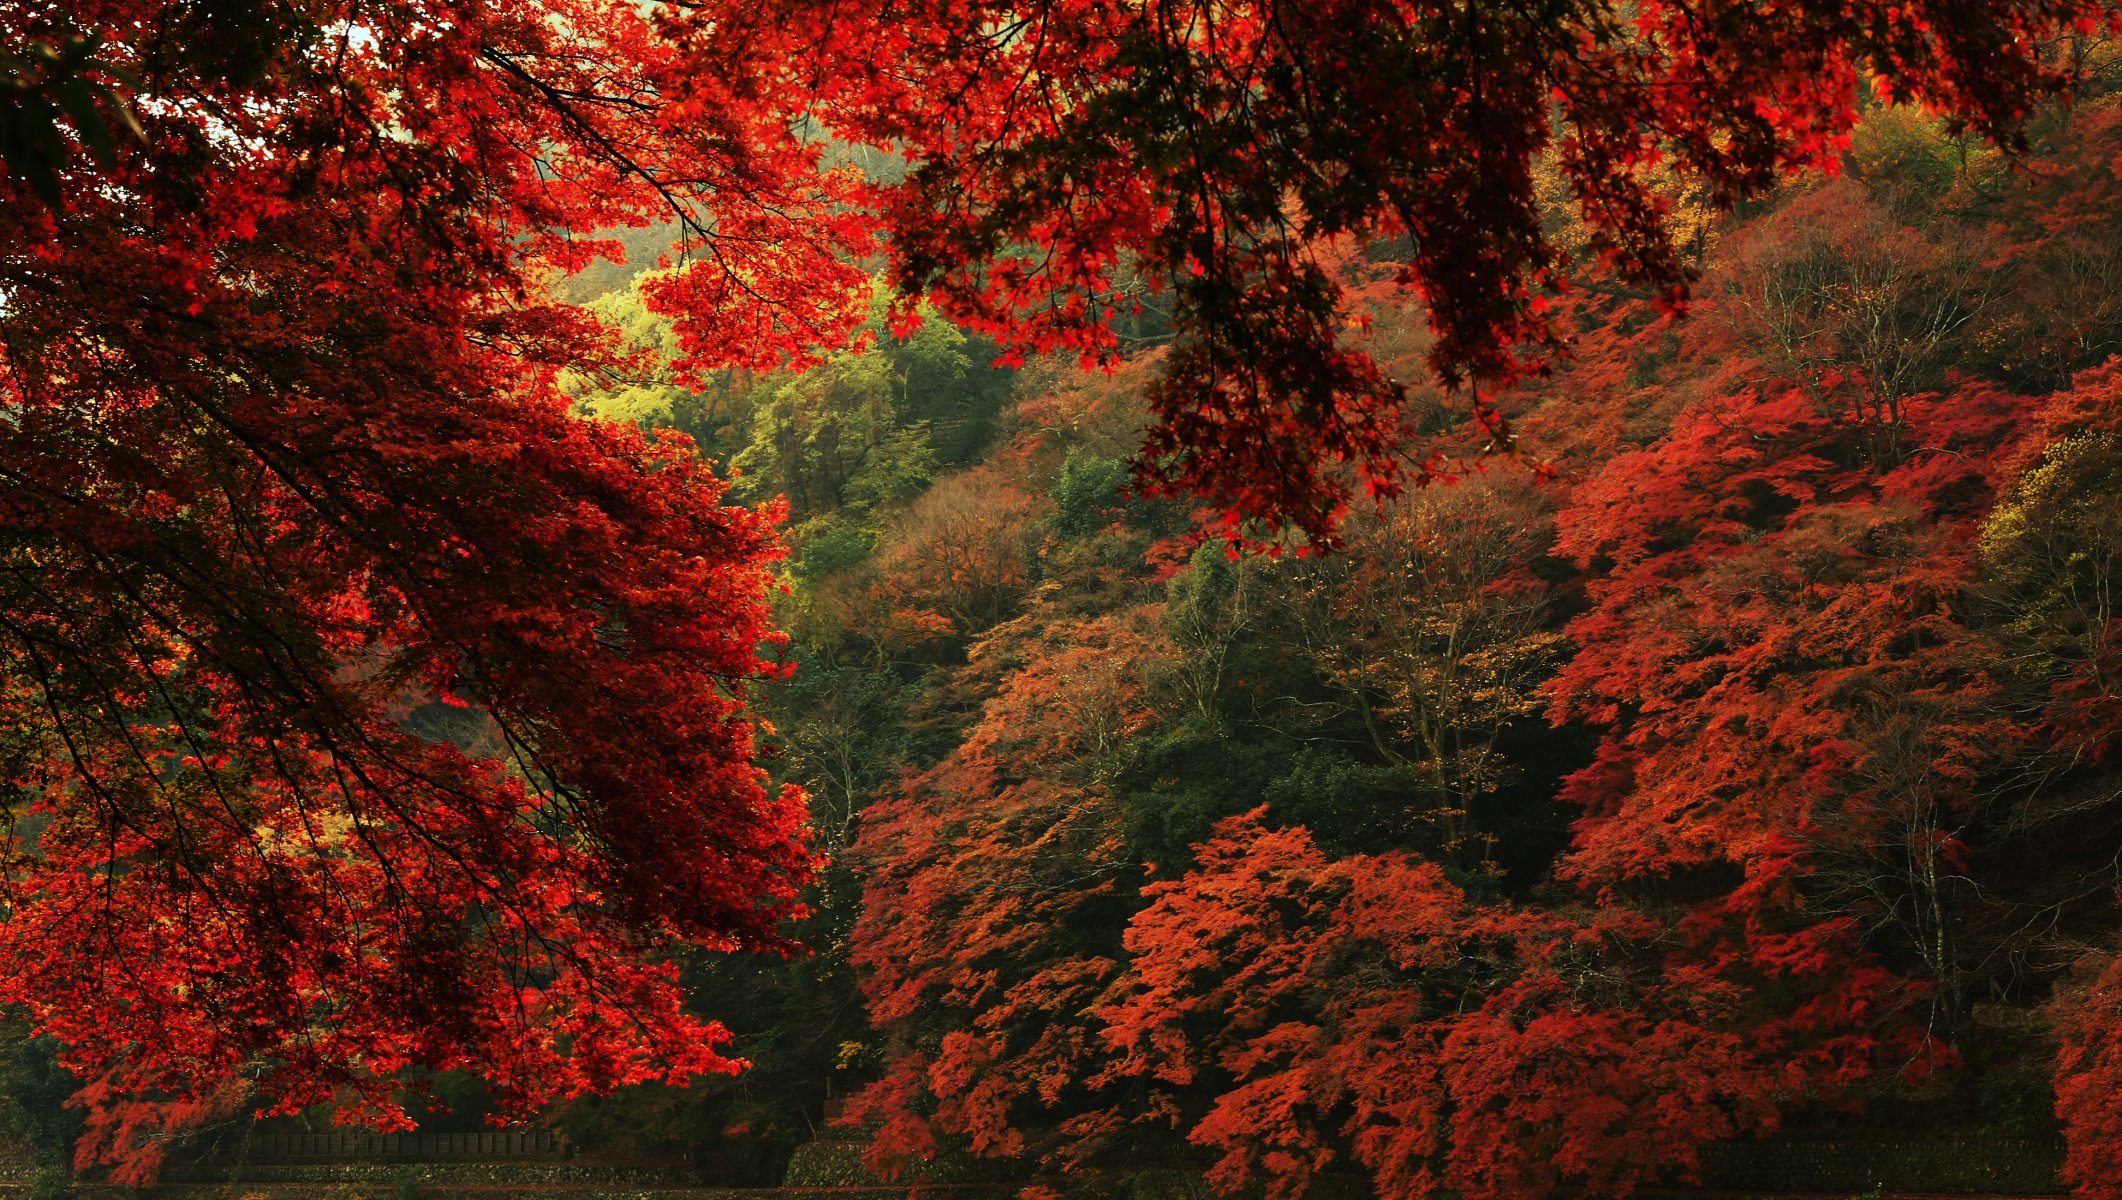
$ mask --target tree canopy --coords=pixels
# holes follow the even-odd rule
[[[1896,1044],[1833,1019],[1927,988],[1856,953],[1854,921],[1805,906],[1812,825],[1846,867],[1881,820],[1928,822],[1918,865],[1956,854],[1945,816],[1974,798],[1911,788],[1893,763],[1929,754],[1956,781],[1982,748],[2021,736],[1961,674],[1954,594],[1978,564],[2024,596],[2021,635],[2059,664],[2056,725],[2088,746],[2108,731],[2105,632],[2053,578],[2090,519],[2067,480],[2108,470],[2104,425],[1981,388],[1945,392],[1937,347],[1982,301],[1951,255],[1830,191],[1809,200],[1826,235],[1801,254],[1781,240],[1723,278],[1780,387],[1739,390],[1753,442],[1733,443],[1725,410],[1681,413],[1653,449],[1607,456],[1561,515],[1516,496],[1508,523],[1403,490],[1517,438],[1497,391],[1556,370],[1600,303],[1686,305],[1700,221],[1851,153],[1860,103],[1919,103],[2004,147],[2088,69],[2073,47],[2116,23],[2094,0],[1194,3],[1189,0],[711,0],[665,7],[583,0],[88,0],[6,4],[0,139],[0,807],[8,822],[0,997],[58,1040],[91,1108],[80,1160],[148,1178],[165,1132],[260,1095],[270,1112],[336,1101],[346,1119],[403,1124],[406,1069],[475,1069],[517,1114],[563,1097],[736,1070],[726,1029],[687,1008],[674,951],[790,951],[823,843],[845,842],[864,783],[847,782],[838,833],[771,776],[752,702],[788,665],[768,605],[786,582],[813,659],[856,627],[908,656],[996,648],[936,728],[976,713],[977,732],[918,762],[864,835],[902,906],[871,911],[856,954],[881,1025],[937,986],[985,1023],[893,1060],[876,1104],[906,1146],[946,1131],[1003,1154],[1025,1149],[992,1063],[1037,1062],[1089,1153],[1130,1114],[1069,1092],[1197,1079],[1169,1032],[1222,993],[1171,1000],[1191,940],[1271,902],[1318,916],[1273,1000],[1324,1014],[1310,1031],[1241,1020],[1212,1049],[1236,1082],[1193,1136],[1231,1150],[1217,1177],[1302,1179],[1314,1131],[1257,1160],[1240,1144],[1330,1031],[1365,1027],[1457,1054],[1419,1097],[1352,1076],[1340,1100],[1405,1121],[1440,1096],[1485,1115],[1460,1140],[1558,1121],[1555,1168],[1626,1187],[1613,1147],[1499,1089],[1506,1080],[1667,1072],[1722,1104],[1722,1131],[1771,1124],[1787,1050],[1838,1063]],[[1272,620],[1326,637],[1300,721],[1366,731],[1367,757],[1278,772],[1287,807],[1353,785],[1398,798],[1372,830],[1291,831],[1229,807],[1214,748],[1279,652],[1262,645],[1262,567],[1189,552],[1186,505],[1238,543],[1310,551],[1367,538],[1393,558],[1274,579]],[[1561,791],[1584,811],[1556,879],[1594,892],[1714,866],[1744,879],[1672,915],[1608,908],[1583,919],[1468,905],[1462,883],[1494,865],[1477,810],[1515,778],[1500,747],[1543,701],[1597,744]],[[1029,470],[1048,442],[980,460],[1008,389],[996,366],[1060,353],[1140,382],[1140,428],[1093,445],[1048,489]],[[1021,621],[1047,604],[1044,521],[1084,539],[1122,526],[1135,562],[1083,571],[1123,591],[1146,553],[1169,569],[1161,601]],[[2021,370],[2063,387],[2106,331],[2073,324],[2055,245],[2106,236],[2101,211],[2045,247],[2004,246],[2063,298],[2028,309]],[[566,283],[633,240],[659,260],[617,296],[576,304]],[[1367,287],[1420,309],[1419,356],[1374,352]],[[1599,577],[1558,603],[1527,572],[1552,515],[1558,556]],[[1535,1186],[1548,1168],[1495,1155],[1451,1178],[1475,1195]],[[1475,981],[1424,982],[1441,938],[1514,962]],[[1576,953],[1609,955],[1623,1002],[1588,1009],[1566,985]],[[1410,978],[1342,992],[1330,964],[1378,945]],[[1066,927],[1059,944],[940,937],[938,922]],[[1784,979],[1804,1000],[1769,1012],[1721,1008],[1736,980]],[[1848,688],[1926,713],[1903,730],[1851,722]],[[1695,827],[1678,818],[1735,789],[1782,802]],[[2106,1079],[2099,1022],[2079,1021],[2065,1071]],[[1413,1189],[1429,1132],[1364,1159]],[[1702,1129],[1647,1122],[1648,1157],[1686,1158]],[[1890,566],[1825,549],[1860,525],[1897,547]],[[1702,958],[1679,980],[1645,964],[1675,930]],[[1447,1031],[1422,997],[1437,986],[1489,1022]],[[1240,880],[1252,853],[1289,865],[1272,896]],[[1866,771],[1882,808],[1826,811]],[[1027,1032],[1058,1005],[1111,1027]],[[1217,969],[1244,979],[1259,939],[1235,938]],[[2107,1121],[2087,1084],[2071,1086],[2072,1121]],[[823,762],[835,731],[810,725],[790,745]],[[1559,1047],[1590,1027],[1601,1057],[1570,1065]],[[1444,439],[1424,422],[1454,406],[1475,420]],[[1822,628],[1790,623],[1830,583]],[[1420,911],[1379,912],[1387,877]],[[1733,608],[1731,578],[1777,576]],[[1141,850],[1181,860],[1155,884]],[[1119,747],[1155,724],[1154,755]],[[1654,603],[1669,636],[1636,635]]]

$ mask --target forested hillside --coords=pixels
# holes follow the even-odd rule
[[[153,1187],[166,1164],[209,1174],[261,1145],[354,1154],[329,1123],[479,1154],[478,1125],[515,1126],[510,1153],[583,1153],[576,1181],[774,1184],[793,1146],[835,1119],[885,1176],[921,1165],[1026,1200],[1211,1186],[1233,1196],[1614,1200],[1774,1133],[2019,1139],[2034,1178],[2057,1146],[2083,1200],[2122,1198],[2122,116],[2122,3],[2077,0],[0,0],[0,1133],[44,1165],[43,1189]]]
[[[1127,470],[1171,331],[1148,289],[1118,369],[1082,374],[1070,360],[995,367],[996,347],[932,315],[909,334],[873,317],[871,343],[804,374],[725,372],[684,380],[656,367],[671,334],[623,287],[593,304],[648,355],[634,374],[575,382],[585,411],[689,433],[750,502],[787,505],[778,616],[795,674],[763,696],[780,778],[805,786],[826,870],[794,964],[701,966],[698,1003],[732,1021],[755,1070],[709,1096],[641,1092],[567,1109],[562,1124],[584,1140],[803,1135],[830,1089],[880,1126],[878,1166],[966,1150],[1055,1185],[1067,1170],[1199,1160],[1216,1184],[1296,1195],[1319,1174],[1370,1176],[1385,1196],[1529,1197],[1565,1183],[1611,1192],[1694,1163],[1705,1144],[1791,1127],[2068,1137],[2085,1196],[2122,1196],[2122,961],[2118,615],[2122,577],[2122,109],[2105,66],[2078,105],[2044,112],[2022,163],[1909,107],[1871,107],[1833,174],[1809,176],[1727,219],[1680,186],[1667,190],[1700,277],[1685,317],[1596,276],[1558,301],[1570,348],[1553,373],[1495,396],[1519,443],[1503,456],[1462,401],[1416,390],[1410,403],[1437,481],[1351,510],[1332,554],[1292,534],[1239,549],[1179,502],[1135,498]],[[1337,246],[1326,264],[1352,290],[1346,331],[1395,378],[1416,381],[1431,340],[1420,304],[1392,283],[1405,242]],[[1558,209],[1550,231],[1567,248],[1585,244]]]

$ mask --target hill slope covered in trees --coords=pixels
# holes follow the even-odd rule
[[[1684,320],[1621,286],[1575,289],[1557,311],[1573,348],[1554,373],[1497,401],[1551,481],[1509,458],[1466,462],[1483,433],[1456,401],[1415,393],[1422,443],[1454,478],[1350,515],[1342,554],[1230,552],[1176,502],[1128,498],[1126,468],[1169,328],[1145,309],[1129,360],[1108,375],[1037,363],[1013,375],[987,365],[995,350],[937,320],[800,376],[718,376],[697,392],[645,380],[586,387],[588,410],[681,427],[739,470],[738,495],[788,498],[790,555],[778,608],[799,670],[767,698],[786,777],[807,786],[832,867],[813,922],[819,957],[761,984],[727,963],[699,979],[719,1004],[751,995],[749,1090],[690,1108],[698,1131],[739,1119],[796,1128],[830,1075],[880,1127],[879,1164],[962,1150],[1039,1173],[1198,1158],[1216,1183],[1294,1194],[1321,1173],[1369,1175],[1388,1196],[1527,1197],[1566,1183],[1612,1192],[1694,1163],[1706,1144],[1829,1121],[2071,1138],[2071,1171],[2087,1197],[2122,1195],[2117,1032],[2116,615],[2122,437],[2122,106],[2101,92],[2042,118],[2023,166],[1909,108],[1872,109],[1835,177],[1809,177],[1731,219],[1674,190],[1701,276]],[[1429,338],[1382,242],[1328,260],[1355,300],[1346,333],[1398,378],[1417,379]],[[645,339],[655,327],[621,292],[600,303]],[[585,1135],[647,1099],[573,1112]]]

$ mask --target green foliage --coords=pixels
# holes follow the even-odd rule
[[[1186,569],[1168,580],[1162,620],[1166,632],[1179,652],[1166,682],[1176,708],[1205,723],[1224,726],[1229,720],[1228,706],[1242,683],[1268,670],[1269,653],[1261,637],[1264,613],[1266,560],[1250,556],[1231,558],[1219,544],[1205,544],[1195,551]]]
[[[2115,520],[2114,497],[2122,492],[2122,439],[2111,431],[2072,434],[2051,445],[1983,525],[1981,547],[1991,585],[2010,614],[2010,629],[2027,639],[2045,661],[2089,663],[2105,685],[2113,668],[2113,621],[2122,592],[2122,528]]]
[[[65,1168],[72,1163],[74,1143],[85,1127],[82,1109],[66,1105],[82,1084],[58,1063],[58,1043],[50,1038],[29,1036],[25,1022],[13,1019],[0,1025],[0,1138],[31,1149],[39,1161],[70,1177]]]
[[[1852,158],[1856,176],[1874,190],[1892,192],[1917,203],[1934,203],[1952,189],[1964,166],[1968,147],[1965,139],[1955,138],[1942,121],[1914,107],[1897,105],[1871,112],[1852,134]]]
[[[687,434],[711,457],[726,461],[744,447],[751,434],[755,409],[786,377],[770,375],[758,379],[745,372],[723,370],[696,377],[678,370],[684,356],[675,328],[668,319],[649,310],[640,289],[670,272],[662,270],[612,267],[601,262],[568,282],[563,290],[582,294],[584,306],[614,333],[624,360],[622,366],[592,374],[573,369],[563,374],[563,384],[582,414],[651,428],[671,428]],[[668,226],[626,242],[628,256],[653,258],[657,252],[656,239],[669,237]]]
[[[860,469],[848,479],[842,507],[862,512],[874,510],[909,500],[921,494],[936,478],[936,459],[926,423],[892,429],[867,455]]]
[[[802,547],[790,558],[789,573],[800,583],[813,583],[826,577],[851,570],[869,560],[876,547],[878,535],[846,521],[830,517],[824,518],[799,531],[794,540]]]
[[[1065,537],[1080,538],[1107,526],[1121,517],[1126,505],[1120,491],[1128,483],[1129,473],[1125,463],[1116,458],[1085,454],[1072,449],[1065,459],[1051,494],[1055,504],[1054,528]]]
[[[991,364],[995,348],[933,315],[904,339],[888,332],[887,289],[878,288],[863,341],[799,375],[780,372],[759,376],[727,370],[688,375],[679,371],[686,358],[671,321],[647,308],[641,289],[668,272],[654,270],[615,275],[602,264],[565,283],[614,334],[630,365],[593,377],[571,372],[564,381],[584,415],[685,432],[713,456],[729,461],[745,474],[736,491],[755,503],[785,495],[798,522],[846,508],[866,511],[908,500],[927,486],[941,466],[969,464],[990,440],[1015,375]],[[628,245],[631,256],[655,253]]]
[[[1403,843],[1418,814],[1436,804],[1430,779],[1405,762],[1380,765],[1363,762],[1340,750],[1308,745],[1290,758],[1283,773],[1267,782],[1260,795],[1279,822],[1307,827],[1323,850],[1338,855],[1366,852]]]
[[[1132,748],[1126,781],[1135,787],[1122,796],[1123,828],[1130,847],[1146,861],[1181,867],[1192,860],[1192,847],[1207,839],[1217,822],[1260,803],[1260,783],[1288,770],[1287,747],[1234,738],[1228,728],[1203,721],[1197,714],[1188,714],[1173,725],[1143,734]]]
[[[785,497],[793,519],[799,522],[843,507],[848,501],[848,484],[896,429],[897,412],[884,362],[868,354],[834,359],[779,387],[754,413],[748,442],[731,463],[740,473],[735,491],[754,503]]]
[[[999,413],[1012,388],[1013,372],[992,365],[998,351],[990,342],[970,336],[943,319],[930,314],[910,337],[903,340],[885,336],[872,352],[891,364],[902,409],[909,421],[927,425],[930,445],[939,463],[963,466],[974,461],[993,435]]]
[[[672,325],[641,302],[643,275],[612,287],[589,304],[643,366],[630,375],[568,381],[583,414],[684,432],[737,473],[732,497],[754,505],[785,498],[790,513],[782,623],[794,636],[795,676],[761,687],[755,703],[776,728],[775,777],[809,791],[816,850],[836,856],[847,847],[864,806],[895,779],[913,755],[906,719],[923,689],[878,660],[867,597],[879,551],[892,540],[899,516],[950,467],[974,461],[992,438],[1015,373],[992,366],[994,347],[931,315],[903,340],[886,331],[886,290],[877,291],[865,346],[834,353],[803,374],[714,372],[688,384],[672,366],[682,355]],[[781,1161],[818,1123],[828,1081],[865,1072],[876,1058],[859,1050],[868,1035],[846,963],[846,937],[858,889],[837,857],[806,896],[814,913],[800,932],[814,953],[797,961],[702,956],[685,967],[696,1006],[732,1028],[740,1054],[755,1064],[741,1076],[681,1089],[647,1085],[564,1105],[555,1123],[578,1144],[635,1155],[684,1154],[705,1174],[732,1185],[774,1183]],[[573,284],[597,286],[595,269]]]
[[[871,662],[835,662],[821,657],[801,658],[794,677],[767,690],[761,697],[762,708],[776,724],[782,750],[778,774],[802,785],[812,794],[812,824],[821,849],[836,854],[847,846],[861,809],[871,797],[890,785],[912,757],[906,716],[921,690],[890,667]],[[830,871],[820,885],[830,889],[843,880]]]
[[[584,306],[615,332],[623,348],[649,357],[643,373],[600,380],[574,379],[572,389],[583,412],[596,417],[629,422],[648,428],[679,426],[681,415],[692,416],[686,405],[691,393],[673,380],[668,364],[680,354],[676,336],[669,323],[648,311],[637,288],[627,287],[606,293]]]

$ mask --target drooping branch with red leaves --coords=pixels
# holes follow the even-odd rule
[[[582,312],[545,298],[543,280],[611,248],[598,230],[679,217],[690,264],[666,277],[695,334],[733,364],[796,361],[859,320],[867,283],[846,257],[863,247],[813,146],[774,122],[674,86],[682,59],[634,9],[598,5],[258,5],[236,21],[184,3],[111,3],[16,11],[13,29],[103,31],[102,58],[132,77],[142,139],[61,173],[57,204],[12,185],[0,207],[0,610],[0,777],[10,823],[0,996],[60,1041],[95,1113],[78,1159],[150,1178],[170,1128],[243,1100],[276,1112],[337,1100],[341,1119],[404,1126],[398,1077],[408,1067],[479,1071],[514,1117],[565,1094],[737,1069],[721,1026],[687,1011],[668,956],[676,948],[793,950],[782,927],[812,869],[801,793],[768,789],[745,696],[766,665],[774,514],[725,505],[724,485],[682,440],[573,417],[557,376],[613,361],[608,335]]]
[[[1921,101],[2008,145],[2033,107],[2071,83],[2075,67],[2048,39],[2110,27],[2113,7],[2087,0],[1899,5],[1833,0],[1764,7],[1752,3],[1218,2],[1214,0],[871,0],[854,4],[780,0],[686,5],[671,20],[706,80],[743,78],[838,136],[903,155],[904,178],[869,186],[865,203],[886,228],[894,281],[1023,354],[1061,350],[1110,363],[1138,281],[1171,292],[1175,338],[1156,385],[1136,482],[1152,494],[1204,496],[1236,535],[1290,527],[1329,542],[1352,502],[1428,477],[1407,454],[1409,375],[1391,373],[1348,337],[1355,315],[1325,243],[1398,240],[1402,283],[1421,301],[1434,334],[1426,365],[1444,384],[1476,388],[1461,404],[1478,409],[1485,390],[1546,371],[1566,339],[1554,301],[1574,277],[1609,276],[1681,306],[1694,271],[1657,181],[1668,172],[1694,182],[1718,211],[1765,192],[1794,171],[1835,165],[1866,94]],[[1588,236],[1574,262],[1551,238],[1534,172],[1551,163]],[[1511,448],[1508,425],[1492,422],[1489,449]]]
[[[888,1047],[882,1150],[921,1154],[942,1141],[1070,1166],[1172,1136],[1218,1151],[1217,1181],[1298,1189],[1344,1154],[1397,1194],[1529,1195],[1566,1180],[1620,1192],[1806,1100],[1850,1104],[1873,1079],[1946,1067],[1984,968],[1955,939],[1968,914],[2031,925],[2097,890],[2022,896],[1972,866],[1981,836],[2016,854],[2049,779],[2080,783],[2114,731],[2108,613],[2073,587],[2091,531],[2074,476],[2111,470],[2104,376],[2055,406],[1952,375],[1945,351],[1991,302],[1961,246],[1912,234],[1886,203],[1817,188],[1725,250],[1712,330],[1675,342],[1705,373],[1658,393],[1660,322],[1688,299],[1710,223],[1679,236],[1673,179],[1713,216],[1807,168],[1841,166],[1862,98],[1921,101],[2001,144],[2087,66],[2058,42],[2113,29],[2113,9],[2087,0],[1520,5],[716,0],[653,12],[587,0],[257,2],[236,15],[176,0],[10,8],[23,43],[96,47],[81,110],[40,99],[64,79],[13,77],[0,220],[0,791],[9,818],[0,995],[61,1041],[94,1115],[79,1161],[148,1179],[170,1132],[240,1105],[403,1124],[402,1071],[472,1068],[520,1115],[553,1098],[735,1069],[725,1029],[688,1009],[669,956],[682,949],[783,951],[812,860],[800,791],[769,788],[748,700],[769,666],[776,508],[742,509],[684,439],[576,417],[562,380],[622,371],[631,355],[548,284],[617,250],[613,230],[670,221],[677,260],[638,289],[682,349],[672,379],[807,365],[856,337],[880,260],[910,322],[924,303],[1018,359],[1056,352],[1111,366],[1142,295],[1169,295],[1171,336],[1145,374],[1137,495],[1200,499],[1232,540],[1325,548],[1361,508],[1530,423],[1579,471],[1566,502],[1523,504],[1519,534],[1558,510],[1559,545],[1496,534],[1479,576],[1444,587],[1402,544],[1440,522],[1384,522],[1344,587],[1154,548],[1050,545],[1050,491],[976,467],[892,513],[875,604],[938,645],[973,641],[971,729],[874,811],[862,836],[872,900],[856,955]],[[2085,185],[2051,196],[2056,238],[1991,245],[2049,289],[2015,326],[1982,327],[2000,376],[2059,388],[2111,342],[2070,300],[2110,262],[2112,114],[2070,133]],[[1571,810],[1522,854],[1550,897],[1507,900],[1486,849],[1517,816],[1500,767],[1551,670],[1549,715],[1594,746],[1556,779]],[[2088,1188],[2106,1162],[2106,950],[2073,945],[2089,984],[2059,993],[2064,1114]],[[1381,290],[1425,328],[1384,351],[1370,328]],[[1085,526],[1127,526],[1116,494],[1071,511]],[[830,165],[852,146],[903,160],[869,175]],[[98,141],[116,103],[139,125]]]

